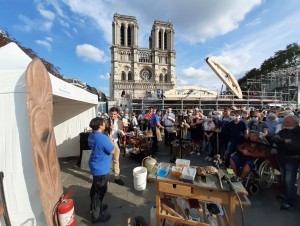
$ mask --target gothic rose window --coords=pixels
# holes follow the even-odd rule
[[[149,81],[151,78],[151,72],[149,70],[145,69],[144,69],[140,72],[140,76],[142,80],[144,80]]]

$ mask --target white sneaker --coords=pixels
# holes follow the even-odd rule
[[[209,156],[207,156],[203,159],[208,160],[209,158]]]
[[[198,151],[197,155],[200,156],[200,153]]]
[[[194,154],[195,152],[196,151],[192,151],[191,153],[190,151],[190,154]]]
[[[209,156],[208,161],[212,161],[214,159],[210,157]]]

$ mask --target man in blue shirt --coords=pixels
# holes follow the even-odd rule
[[[248,138],[248,129],[246,124],[241,118],[240,114],[237,112],[233,113],[232,112],[233,117],[233,121],[232,119],[228,124],[228,131],[230,135],[229,138],[226,151],[225,152],[225,166],[228,167],[229,167],[230,163],[230,156],[235,152],[237,152],[238,145],[242,144],[244,141],[244,140]]]
[[[89,165],[93,179],[93,183],[90,191],[91,203],[92,219],[92,223],[107,222],[111,218],[111,214],[105,214],[104,211],[108,206],[105,204],[103,204],[103,199],[105,194],[107,190],[108,179],[109,179],[110,168],[112,161],[112,156],[115,152],[115,149],[108,136],[102,133],[105,129],[105,123],[103,118],[95,118],[91,120],[90,125],[93,131],[88,138],[88,143],[92,151],[89,161]]]
[[[230,137],[230,131],[228,126],[231,119],[230,115],[231,111],[230,108],[225,108],[223,112],[223,114],[221,118],[220,119],[220,152],[221,156],[225,157],[225,154]]]
[[[153,154],[157,153],[158,149],[158,138],[161,138],[160,134],[157,134],[164,128],[161,124],[161,120],[160,118],[162,113],[160,109],[157,109],[156,112],[151,119],[151,126],[153,135],[152,144],[152,150]],[[159,141],[161,141],[160,139]]]

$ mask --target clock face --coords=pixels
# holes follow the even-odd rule
[[[151,72],[149,70],[145,69],[143,69],[140,74],[141,79],[144,80],[149,81],[151,78]]]

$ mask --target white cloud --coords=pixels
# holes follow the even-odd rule
[[[55,15],[52,11],[44,9],[44,6],[42,4],[38,4],[37,7],[37,9],[40,14],[40,15],[49,20],[53,20],[55,19]]]
[[[59,21],[61,25],[61,26],[69,28],[70,26],[71,25],[67,22],[61,19],[59,19]]]
[[[51,4],[54,9],[55,9],[56,13],[57,14],[61,17],[63,18],[67,18],[64,13],[64,12],[61,8],[61,7],[60,3],[56,0],[52,0],[47,2],[47,3]]]
[[[46,40],[50,42],[53,42],[53,38],[51,37],[45,37]]]
[[[207,78],[209,74],[205,70],[201,69],[197,69],[193,67],[190,67],[183,69],[181,73],[182,73],[182,75],[187,77],[200,79],[203,80],[201,79],[205,79]]]
[[[31,19],[26,16],[22,15],[19,15],[18,17],[23,23],[24,24],[19,26],[18,25],[19,29],[24,30],[28,32],[33,30],[50,31],[53,25],[53,22],[51,21],[44,21],[36,19]]]
[[[99,29],[103,31],[104,33],[104,37],[107,42],[111,42],[111,22],[113,13],[117,10],[115,8],[113,5],[117,2],[115,1],[105,1],[83,0],[63,0],[64,3],[69,6],[71,10],[75,13],[80,14],[80,16],[86,17],[92,19],[92,22],[93,20],[95,24],[89,24],[89,26],[93,26],[97,25]]]
[[[51,45],[49,44],[50,43],[44,40],[36,40],[35,43],[37,43],[39,45],[46,47],[49,52],[51,49]]]
[[[108,73],[104,75],[103,74],[99,75],[99,78],[105,80],[109,80],[110,78],[110,74]]]
[[[237,28],[239,23],[243,20],[248,12],[256,6],[261,4],[262,0],[253,0],[243,1],[229,0],[225,1],[213,0],[190,0],[188,4],[184,1],[165,0],[163,4],[169,7],[161,7],[161,4],[153,4],[153,0],[147,0],[141,1],[137,0],[125,1],[105,1],[83,0],[64,0],[64,3],[68,5],[72,11],[93,19],[99,27],[104,33],[105,38],[109,43],[111,40],[111,25],[112,15],[120,9],[120,14],[136,16],[139,24],[143,24],[140,28],[140,36],[145,37],[149,36],[150,31],[142,27],[150,28],[154,20],[161,20],[166,21],[170,19],[176,28],[176,35],[180,36],[192,43],[202,42],[214,37],[225,34]]]
[[[44,31],[50,31],[53,25],[53,22],[51,21],[44,21],[46,22],[41,22],[40,25],[40,29]]]
[[[64,29],[62,29],[63,34],[64,33],[69,37],[73,39],[73,37],[71,33]]]
[[[243,77],[245,73],[254,68],[259,68],[263,61],[273,56],[276,51],[285,49],[287,45],[295,42],[299,42],[300,33],[299,29],[295,29],[297,26],[297,20],[298,14],[292,14],[285,18],[282,18],[279,23],[272,24],[262,29],[250,34],[247,34],[238,41],[237,41],[232,44],[227,44],[222,48],[208,55],[212,56],[232,73],[236,79]],[[193,85],[199,81],[200,86],[202,86],[213,89],[217,88],[220,89],[222,82],[204,61],[199,67],[184,67],[177,75],[179,81],[185,81],[183,85]]]
[[[72,35],[86,32],[83,28],[88,27],[90,32],[96,28],[104,33],[99,35],[100,45],[104,39],[106,43],[100,49],[108,49],[111,44],[113,14],[117,12],[123,15],[135,16],[139,25],[139,47],[148,46],[148,40],[153,22],[157,20],[165,21],[172,20],[175,32],[176,62],[178,85],[199,85],[205,87],[220,87],[221,81],[204,62],[205,56],[214,56],[222,64],[230,70],[237,79],[253,68],[258,68],[263,61],[271,56],[277,51],[285,48],[289,43],[299,42],[300,30],[294,28],[298,27],[299,13],[292,13],[300,7],[298,1],[291,1],[283,7],[277,2],[273,3],[262,0],[252,0],[244,1],[228,0],[224,1],[216,0],[190,0],[188,4],[184,1],[164,0],[165,7],[161,7],[161,1],[145,0],[104,1],[90,0],[53,0],[46,3],[54,8],[52,8],[66,35],[73,38]],[[107,62],[107,58],[102,50],[87,44],[77,46],[76,51],[77,55],[85,60],[100,62]],[[34,20],[24,17],[24,29],[29,30],[40,28],[51,30],[51,24],[44,26]],[[100,79],[108,79],[103,71]],[[283,10],[273,10],[279,8]]]
[[[185,80],[183,80],[179,78],[177,78],[177,85],[180,86],[184,86],[188,85],[188,82]]]
[[[103,51],[89,44],[83,44],[81,45],[77,45],[76,50],[76,52],[77,56],[81,57],[85,60],[87,60],[104,63],[105,62],[108,60]]]
[[[254,20],[249,22],[249,23],[246,24],[246,26],[253,26],[257,25],[261,23],[261,18],[255,18]]]

